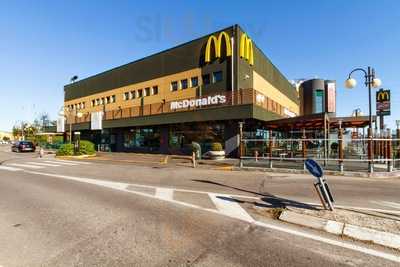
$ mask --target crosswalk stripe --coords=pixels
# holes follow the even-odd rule
[[[47,163],[35,162],[28,162],[26,163],[40,166],[53,167],[58,167],[62,165],[52,164]]]
[[[40,166],[32,165],[24,164],[12,163],[8,163],[7,165],[19,167],[22,167],[36,169],[41,169],[44,167]]]
[[[219,197],[218,195],[209,193],[208,195],[218,210],[222,213],[231,217],[233,217],[250,222],[253,222],[254,220],[238,203],[233,200],[225,199],[223,199],[227,197]]]
[[[173,200],[173,194],[174,190],[167,188],[156,188],[156,191],[155,196],[162,199],[169,200]]]
[[[57,161],[44,161],[45,163],[56,164],[68,166],[76,166],[80,164],[73,163],[69,163]]]
[[[56,159],[57,162],[71,163],[76,164],[90,165],[91,163],[80,161],[74,161],[66,160]]]
[[[0,166],[0,170],[16,171],[22,171],[22,169],[12,167],[4,166]]]

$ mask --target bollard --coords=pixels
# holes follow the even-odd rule
[[[39,153],[39,157],[42,158],[44,157],[44,151],[42,147],[40,147]]]
[[[258,151],[256,150],[254,151],[255,161],[258,162]]]
[[[193,168],[196,168],[196,153],[194,152],[192,152],[192,160]]]

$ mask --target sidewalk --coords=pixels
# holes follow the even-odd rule
[[[162,165],[186,167],[193,167],[191,156],[181,155],[170,155],[160,154],[138,153],[110,152],[97,152],[96,157],[90,158],[90,160],[108,162],[140,164],[149,165]],[[241,169],[239,166],[239,159],[228,158],[223,160],[209,160],[207,159],[197,160],[196,164],[196,168],[232,171],[250,171],[287,174],[308,174],[308,172],[297,166],[293,168],[284,164],[274,163],[274,166],[278,166],[278,168],[268,168],[266,162],[254,162],[244,161],[244,165]],[[326,175],[351,177],[372,178],[396,178],[400,177],[400,170],[389,172],[380,169],[373,173],[369,173],[366,171],[355,170],[342,172],[328,169],[324,171]]]

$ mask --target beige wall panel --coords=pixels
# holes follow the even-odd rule
[[[102,105],[92,107],[91,103],[93,99],[98,99],[110,97],[115,94],[117,102],[106,104],[106,110],[116,110],[122,107],[122,109],[141,105],[141,99],[138,98],[130,100],[124,100],[124,92],[137,91],[139,89],[143,90],[148,87],[158,86],[158,94],[143,97],[144,104],[153,104],[160,103],[165,99],[166,102],[173,100],[184,99],[194,97],[196,96],[196,88],[179,89],[173,92],[170,89],[172,81],[178,81],[179,86],[181,80],[188,79],[189,87],[191,77],[197,76],[198,78],[199,85],[201,85],[201,68],[198,68],[166,76],[151,80],[114,89],[104,92],[64,102],[64,106],[72,105],[85,102],[85,108],[79,111],[84,113],[88,112],[99,111],[103,109]]]
[[[272,85],[260,75],[257,72],[253,71],[253,88],[281,105],[287,108],[291,111],[297,114],[301,113],[300,112],[299,109],[299,105],[290,99],[284,94]]]

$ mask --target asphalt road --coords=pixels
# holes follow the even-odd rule
[[[52,158],[38,159],[32,154],[17,154],[8,152],[6,147],[0,147],[0,156],[0,204],[0,266],[221,266],[398,266],[400,262],[400,253],[382,248],[349,240],[286,224],[270,219],[264,219],[265,227],[206,209],[208,203],[197,194],[181,192],[178,198],[186,203],[200,202],[201,209],[136,193],[139,185],[149,185],[140,192],[145,192],[153,187],[170,188],[255,196],[267,193],[287,197],[299,201],[303,198],[308,198],[306,187],[310,182],[308,177],[267,177],[263,174],[242,173],[207,170],[195,170],[183,167],[142,166],[100,163],[93,161],[69,164]],[[334,184],[341,185],[336,193],[345,196],[364,187],[371,192],[377,184],[369,180],[357,180],[362,186],[339,179]],[[381,201],[382,197],[391,202],[395,201],[395,192],[399,187],[399,180],[389,180],[381,184],[384,191],[371,194],[374,199]],[[155,194],[168,198],[168,190],[155,189]],[[125,190],[118,190],[122,183],[136,184]],[[108,184],[102,181],[113,182]]]

